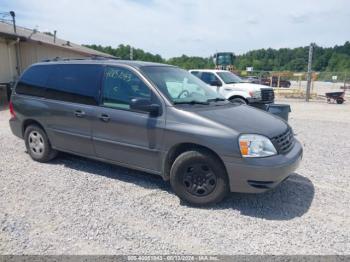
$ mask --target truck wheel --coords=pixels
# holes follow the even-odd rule
[[[237,98],[233,98],[229,100],[231,103],[242,104],[247,104],[246,100],[242,99],[244,98],[235,97]]]
[[[183,153],[176,158],[171,168],[170,175],[170,183],[174,191],[181,199],[190,204],[195,206],[208,205],[220,202],[225,197],[229,191],[228,181],[226,171],[224,167],[216,157],[209,153],[200,151],[189,151]]]
[[[47,162],[51,160],[57,156],[57,151],[53,149],[52,148],[47,136],[43,129],[36,125],[31,125],[26,128],[24,136],[25,142],[26,147],[29,154],[33,160],[40,162]]]

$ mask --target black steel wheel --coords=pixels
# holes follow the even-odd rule
[[[229,184],[225,167],[223,165],[220,159],[209,151],[203,150],[199,150],[197,151],[188,151],[183,153],[178,156],[171,167],[170,176],[170,183],[174,191],[181,199],[190,204],[196,206],[213,204],[221,201],[226,196],[229,191]]]
[[[207,164],[200,164],[188,164],[185,168],[185,173],[183,176],[183,184],[188,192],[193,195],[198,196],[204,196],[208,195],[213,192],[216,186],[217,180],[216,174],[213,171]]]

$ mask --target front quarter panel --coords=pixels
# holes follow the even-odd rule
[[[168,107],[166,124],[164,136],[164,151],[167,152],[174,146],[185,143],[197,144],[209,148],[222,157],[226,156],[229,157],[240,157],[240,153],[238,143],[238,139],[239,133],[225,126],[196,114],[194,112],[178,109],[174,107]]]

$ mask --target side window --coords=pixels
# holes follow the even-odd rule
[[[93,105],[98,105],[99,89],[102,72],[102,67],[98,65],[78,64],[61,64],[59,65],[51,65],[51,73],[49,77],[47,85],[46,98],[64,101]]]
[[[201,80],[210,85],[211,83],[215,81],[219,81],[219,80],[213,73],[203,72],[201,76]]]
[[[191,71],[191,74],[199,78],[200,78],[200,72],[196,71]]]
[[[28,68],[23,74],[20,79],[16,87],[16,93],[20,94],[36,96],[40,97],[44,97],[45,95],[46,84],[49,74],[49,68],[50,67],[46,66],[36,65],[38,66],[33,66]]]
[[[139,77],[129,70],[124,68],[112,67],[107,67],[105,71],[103,84],[102,105],[109,107],[121,109],[130,109],[130,103],[133,98],[143,98],[151,100],[151,92],[148,87]]]

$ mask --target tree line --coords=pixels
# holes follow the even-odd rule
[[[273,48],[253,50],[241,55],[236,55],[234,62],[234,66],[239,70],[244,70],[248,67],[254,67],[254,70],[277,71],[293,71],[302,72],[307,70],[309,46],[305,47],[272,49]],[[314,44],[314,49],[312,67],[313,71],[328,71],[339,72],[350,71],[350,42],[348,41],[341,45],[337,45],[333,47],[322,47]],[[144,61],[166,63],[178,66],[185,69],[201,68],[214,68],[213,57],[208,57],[188,56],[184,55],[168,59],[164,59],[158,54],[153,54],[137,48],[133,48],[133,59]],[[130,59],[130,46],[122,44],[115,48],[93,44],[85,46],[117,57],[121,59]]]

